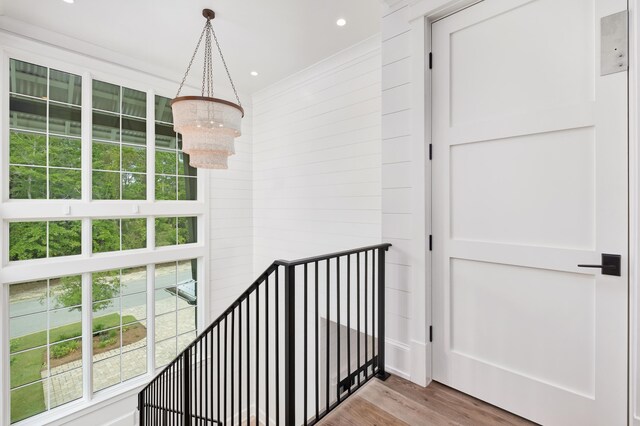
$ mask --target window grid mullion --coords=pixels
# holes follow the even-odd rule
[[[119,358],[120,356],[119,368],[120,366],[120,378],[119,383],[123,383],[123,359],[122,361],[123,355],[123,299],[122,295],[123,289],[123,269],[120,269],[119,272],[120,285],[119,286],[119,312],[120,320],[119,318],[120,328],[119,332],[120,340],[119,345],[120,353]]]
[[[146,150],[147,154],[147,174],[146,178],[147,182],[147,202],[155,202],[155,152],[155,95],[154,91],[150,90],[146,92],[147,108],[147,120],[146,124],[147,142]]]
[[[155,375],[156,366],[155,359],[155,264],[149,264],[147,267],[147,344],[147,374]]]
[[[93,124],[92,105],[93,101],[92,86],[92,76],[88,73],[82,74],[81,105],[81,165],[82,169],[81,174],[81,179],[82,191],[81,200],[86,203],[90,202],[92,198],[92,170],[93,166],[92,157],[92,132]]]
[[[50,222],[48,219],[46,222],[46,246],[45,244],[46,250],[46,254],[45,258],[50,258],[50,250],[49,237],[50,231],[49,233]]]
[[[80,123],[81,127],[81,196],[79,201],[83,204],[93,202],[93,160],[92,156],[93,140],[93,81],[90,73],[82,73],[81,100],[82,98]],[[94,399],[93,382],[93,272],[82,272],[82,312],[81,319],[83,400],[89,402]],[[147,260],[140,265],[146,265],[147,277],[146,282],[147,374],[153,374],[156,368],[155,353],[155,264]],[[147,183],[146,200],[140,200],[140,203],[155,203],[155,92],[147,91],[147,109],[146,113],[147,141],[146,151],[147,157],[146,179]],[[47,67],[46,78],[46,132],[46,197],[43,202],[51,201],[50,162],[50,116],[51,68]],[[51,407],[52,398],[51,385],[51,291],[51,278],[47,282],[46,350],[48,375],[43,384],[47,386],[47,407]],[[80,213],[82,217],[73,216],[75,220],[81,219],[82,232],[81,245],[81,258],[85,261],[90,261],[93,256],[92,249],[93,240],[92,225],[93,213]],[[120,170],[119,176],[120,200],[124,199],[123,121],[124,87],[119,85],[120,95],[119,128],[119,156]],[[77,212],[74,201],[65,205],[66,200],[58,200],[65,210],[40,219],[46,222],[46,258],[51,259],[50,234],[50,220],[68,220],[59,215],[70,215],[72,209]],[[124,381],[122,360],[124,339],[123,330],[123,293],[121,284],[119,298],[120,304],[120,383]],[[154,216],[147,213],[145,218],[147,222],[147,248],[155,251],[155,223]],[[176,261],[174,306],[176,327],[174,342],[177,348],[179,335],[178,320],[178,262]],[[176,200],[179,196],[179,152],[176,133],[175,160]],[[201,265],[201,247],[189,257],[198,261],[198,276],[194,277],[200,285],[203,272]],[[118,218],[120,250],[122,250],[123,239],[122,218]],[[195,211],[186,213],[200,218],[200,206],[193,205]],[[8,237],[2,244],[8,260],[9,248]],[[178,218],[175,217],[176,246],[179,238]],[[173,215],[171,206],[166,206],[169,210],[164,216]],[[9,305],[7,284],[6,289],[6,305]],[[9,157],[3,158],[3,164],[9,164]],[[138,213],[138,206],[134,206],[133,214]],[[198,235],[196,242],[205,243]],[[9,192],[2,202],[9,201]],[[1,224],[8,231],[8,222]],[[121,283],[123,270],[119,271]],[[203,183],[198,179],[198,187]],[[198,228],[199,235],[202,227]]]
[[[51,345],[51,338],[50,334],[51,326],[51,298],[50,279],[46,279],[47,285],[47,320],[46,325],[47,329],[46,350],[46,354],[47,370],[48,374],[46,380],[43,382],[43,386],[48,386],[48,391],[46,392],[47,398],[47,407],[51,407],[51,394],[50,390],[51,372],[51,355],[50,351]]]
[[[51,68],[47,67],[46,97],[46,134],[45,138],[46,142],[45,146],[46,148],[46,199],[51,199],[50,188],[49,152],[49,143],[50,135],[49,137],[50,127],[50,101],[49,103],[50,95],[50,69]]]
[[[120,171],[119,172],[119,176],[120,200],[124,199],[123,196],[123,174],[124,176],[123,167],[123,163],[122,158],[123,154],[122,139],[122,113],[124,104],[123,99],[124,92],[122,86],[119,86],[120,94],[119,117],[119,167]]]
[[[86,401],[91,401],[93,398],[93,360],[92,317],[93,310],[92,307],[92,273],[84,273],[82,277],[82,344],[83,352],[82,356],[83,396]]]

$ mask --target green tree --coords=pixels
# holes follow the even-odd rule
[[[9,252],[10,261],[14,261],[43,258],[46,257],[47,253],[47,222],[11,222],[9,226]]]
[[[13,131],[10,136],[10,198],[15,199],[79,199],[81,195],[81,175],[80,170],[73,170],[81,168],[81,143],[79,139],[68,138],[50,137],[48,143],[45,135]],[[49,180],[49,194],[47,194],[47,180]]]
[[[164,217],[160,218],[155,218],[155,233],[156,239],[155,239],[157,247],[175,245],[177,244],[177,218],[173,217]]]
[[[112,299],[120,294],[120,270],[113,270],[93,274],[92,286],[93,312],[101,311],[112,305]],[[56,308],[67,307],[71,310],[81,310],[82,298],[82,281],[76,277],[62,277],[60,287],[57,291],[56,300]]]
[[[81,225],[81,221],[77,220],[73,221],[55,221],[49,222],[49,257],[77,255],[81,254],[81,236],[82,232]]]
[[[120,219],[105,219],[103,220],[92,220],[92,227],[93,253],[99,253],[120,250]]]

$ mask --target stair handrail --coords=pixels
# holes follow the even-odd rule
[[[372,251],[372,277],[378,276],[378,301],[373,294],[373,306],[378,308],[377,357],[373,345],[374,357],[352,374],[358,376],[358,388],[360,384],[360,376],[365,370],[365,379],[369,380],[368,369],[372,369],[374,375],[384,380],[389,376],[385,369],[385,262],[385,253],[392,245],[388,243],[381,243],[342,251],[292,260],[276,260],[269,265],[248,288],[241,293],[220,315],[197,335],[194,340],[178,353],[174,359],[158,372],[154,376],[147,385],[143,387],[139,393],[140,425],[145,424],[144,412],[143,407],[151,407],[182,415],[184,424],[188,426],[192,423],[190,385],[190,377],[189,373],[193,365],[191,354],[192,349],[198,350],[196,346],[213,334],[215,328],[225,321],[225,328],[229,316],[246,301],[249,309],[249,297],[258,290],[261,284],[266,284],[268,290],[269,278],[275,271],[276,281],[276,286],[281,285],[277,280],[279,266],[285,268],[284,280],[284,358],[286,367],[284,374],[284,387],[285,425],[294,426],[296,413],[295,374],[296,333],[295,328],[295,301],[296,281],[295,276],[296,266],[305,265],[305,289],[307,284],[306,269],[308,265],[326,261],[328,274],[331,259],[337,259],[339,273],[340,258],[346,257],[350,260],[352,255],[357,255],[359,269],[360,265],[360,254],[365,252],[365,262],[367,254]],[[184,371],[184,392],[182,396],[184,403],[183,411],[167,408],[157,407],[145,402],[144,394],[174,366],[178,372]],[[330,407],[325,407],[325,412],[319,417],[316,410],[316,419],[308,424],[315,424],[342,401],[338,393],[338,401]],[[378,254],[377,272],[375,258],[376,249]],[[215,423],[222,424],[219,420],[210,420]],[[340,371],[338,371],[338,380],[340,380]],[[182,361],[181,367],[176,365]],[[365,275],[368,273],[365,265]],[[338,311],[340,305],[338,296]],[[365,353],[365,360],[369,354]],[[218,340],[220,332],[218,329]],[[338,318],[338,328],[340,323]],[[225,330],[225,340],[227,335]]]

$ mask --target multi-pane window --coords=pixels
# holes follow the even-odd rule
[[[9,260],[14,261],[76,255],[81,254],[81,238],[82,234],[81,221],[77,220],[67,221],[41,221],[19,222],[9,222]]]
[[[92,249],[93,253],[97,253],[136,249],[147,248],[147,223],[146,219],[131,218],[133,219],[96,219],[92,221]]]
[[[165,365],[196,336],[198,317],[197,305],[198,263],[208,252],[198,237],[198,222],[202,220],[203,204],[197,202],[198,184],[196,170],[188,165],[188,156],[181,151],[181,137],[174,132],[169,99],[156,95],[154,108],[147,108],[147,98],[154,88],[144,91],[82,76],[94,75],[96,70],[77,70],[73,73],[11,59],[9,93],[2,94],[9,99],[9,130],[2,135],[9,153],[1,167],[8,171],[9,182],[3,182],[0,215],[6,233],[2,233],[2,287],[8,287],[9,299],[0,312],[8,312],[9,349],[0,351],[0,358],[9,353],[9,381],[0,393],[9,395],[11,423],[41,414],[74,400],[83,408],[99,393],[107,397],[114,391],[138,384],[138,379]],[[147,132],[147,124],[154,123],[155,132]],[[155,161],[148,161],[147,152],[155,154]],[[132,203],[112,202],[113,200],[136,200]],[[147,330],[155,330],[148,340]]]
[[[93,178],[92,191],[94,200],[142,200],[146,198],[146,93],[100,81],[93,81],[92,161],[93,167]]]
[[[155,307],[155,354],[156,366],[166,365],[196,337],[197,317],[196,313],[197,295],[197,259],[159,264],[155,265],[155,291],[154,295]]]
[[[82,81],[80,76],[16,60],[10,60],[10,67],[9,174],[11,199],[79,199],[81,195],[81,93]]]
[[[93,387],[96,392],[143,374],[147,372],[146,306],[147,272],[146,267],[92,273],[92,311]]]
[[[15,284],[9,286],[10,377],[11,421],[15,422],[80,398],[83,394],[82,353],[82,285],[81,276],[68,276],[61,278]]]
[[[197,200],[197,190],[196,169],[189,165],[189,155],[182,152],[182,146],[181,135],[176,133],[173,128],[173,122],[169,99],[161,96],[155,96],[155,103],[156,118],[155,127],[155,200]]]

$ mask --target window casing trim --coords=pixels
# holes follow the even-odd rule
[[[52,277],[83,274],[83,289],[91,289],[91,271],[95,271],[147,265],[147,319],[155,318],[153,296],[155,263],[191,259],[198,259],[198,330],[209,321],[208,295],[206,283],[209,260],[208,240],[209,204],[207,185],[209,173],[199,169],[197,177],[197,201],[146,201],[155,198],[155,94],[171,98],[177,83],[141,72],[8,33],[0,32],[0,83],[2,122],[0,161],[2,171],[0,193],[0,261],[0,342],[0,381],[2,385],[0,403],[0,423],[9,424],[10,393],[9,388],[9,318],[8,309],[10,284]],[[82,76],[82,188],[80,200],[9,200],[9,151],[9,59],[15,59]],[[92,94],[92,82],[95,79],[146,92],[147,96],[147,200],[91,200]],[[8,263],[8,220],[67,220],[82,219],[82,254],[68,257],[41,259]],[[16,423],[18,425],[41,424],[59,424],[103,407],[134,394],[142,384],[147,382],[155,374],[155,360],[154,321],[148,321],[147,358],[147,374],[104,390],[94,397],[91,380],[91,339],[83,339],[84,389],[83,398]],[[106,218],[147,218],[148,248],[91,255],[91,220]],[[156,248],[154,230],[151,224],[156,216],[198,216],[198,243]],[[91,336],[91,309],[83,309],[83,336]],[[83,291],[83,306],[91,306],[91,292]]]

